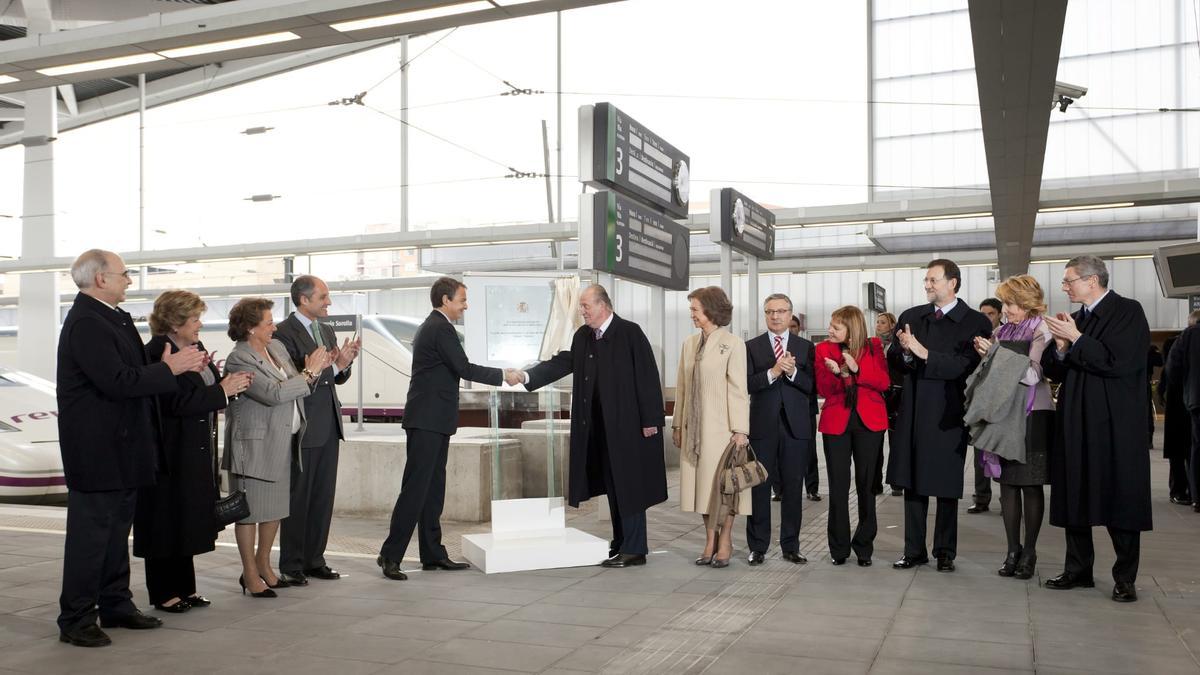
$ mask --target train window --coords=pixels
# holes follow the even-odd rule
[[[0,421],[0,433],[17,432],[20,430],[18,428],[7,423]]]
[[[376,319],[384,330],[391,335],[405,347],[411,351],[412,350],[414,337],[419,325],[418,323],[391,318],[376,317]]]

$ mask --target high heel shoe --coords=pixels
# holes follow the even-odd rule
[[[156,610],[164,612],[177,614],[189,611],[192,607],[188,601],[184,599],[179,599],[175,604],[167,605],[160,603],[154,603],[153,605]]]
[[[1023,553],[1017,566],[1014,575],[1016,579],[1027,580],[1033,577],[1036,569],[1036,565],[1037,557],[1035,552]]]
[[[722,559],[717,557],[714,551],[714,555],[711,560],[711,567],[716,568],[723,568],[728,567],[732,556],[732,546],[729,555]]]
[[[1013,577],[1018,566],[1018,561],[1022,552],[1018,549],[1017,551],[1008,553],[1002,565],[997,572],[998,575],[1004,577]]]
[[[706,566],[711,564],[713,560],[714,556],[710,554],[706,558],[703,554],[694,560],[695,565],[700,566]]]
[[[278,596],[274,591],[268,588],[260,592],[249,591],[250,595],[257,598],[274,598]],[[248,592],[243,575],[239,577],[239,583],[241,587],[243,596]]]

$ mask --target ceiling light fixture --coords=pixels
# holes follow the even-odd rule
[[[141,53],[124,56],[39,69],[36,72],[49,77],[114,68],[151,62],[166,59],[162,55],[155,53]]]
[[[1117,203],[1095,204],[1041,208],[1037,212],[1044,213],[1098,209],[1131,207],[1136,204],[1133,202],[1121,202]]]
[[[956,219],[978,217],[989,217],[993,214],[990,212],[975,212],[971,213],[951,214],[930,216],[910,217],[903,219],[910,222],[950,219]]]
[[[158,53],[168,58],[180,58],[204,54],[254,47],[299,39],[300,36],[292,32],[281,32],[223,41],[182,47],[164,50],[160,50]]]
[[[347,21],[330,24],[332,28],[341,32],[347,32],[439,18],[483,10],[496,9],[492,3],[481,0],[472,0],[467,2],[462,2],[423,9],[407,11],[389,15]]]
[[[856,220],[852,221],[824,222],[793,224],[781,225],[777,225],[775,229],[790,229],[799,228],[822,227],[874,224],[881,224],[884,220]]]
[[[14,83],[19,81],[18,78],[13,77],[8,75],[0,75],[0,85]]]

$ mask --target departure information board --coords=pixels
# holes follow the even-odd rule
[[[774,258],[775,248],[775,214],[732,188],[713,189],[710,196],[710,237],[712,241],[729,244],[732,248],[761,259],[770,260]]]
[[[673,290],[688,290],[689,275],[690,230],[642,204],[611,191],[600,191],[580,195],[579,240],[579,268],[597,270],[632,280]]]
[[[579,169],[580,181],[601,189],[609,188],[643,201],[677,218],[687,218],[690,188],[690,158],[608,102],[581,106],[579,113]]]

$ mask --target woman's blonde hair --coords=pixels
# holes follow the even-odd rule
[[[1031,275],[1023,274],[1009,277],[998,286],[995,293],[996,297],[1006,304],[1013,304],[1023,309],[1031,316],[1035,316],[1045,313],[1047,308],[1044,302],[1044,293],[1037,280]]]
[[[894,329],[897,323],[897,317],[893,314],[889,312],[883,312],[879,314],[879,318],[884,318],[888,322],[892,329]]]
[[[837,309],[831,314],[831,321],[839,323],[847,328],[847,337],[846,342],[848,349],[856,359],[860,357],[867,340],[867,333],[864,315],[858,307],[852,305],[848,305]]]
[[[165,335],[178,328],[182,327],[191,317],[200,315],[207,309],[206,305],[198,295],[190,291],[184,290],[168,290],[159,295],[148,318],[149,327],[154,335]]]

